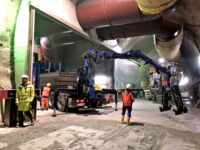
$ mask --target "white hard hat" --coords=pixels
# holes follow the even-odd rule
[[[127,90],[128,89],[131,89],[132,85],[130,83],[126,85]]]
[[[24,78],[29,79],[28,75],[25,74],[21,76],[21,80],[22,79]]]
[[[49,37],[41,37],[40,41],[40,45],[43,46],[41,47],[46,49],[50,46],[50,42],[48,38]]]

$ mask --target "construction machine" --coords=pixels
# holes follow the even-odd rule
[[[176,115],[184,113],[187,113],[188,109],[184,106],[181,96],[178,84],[178,79],[176,75],[173,71],[175,66],[171,66],[167,68],[162,66],[154,61],[150,58],[148,57],[139,50],[131,50],[127,52],[121,53],[119,53],[111,51],[103,51],[88,49],[86,53],[84,55],[84,65],[83,70],[86,71],[83,78],[83,74],[80,73],[79,79],[84,79],[85,82],[79,82],[77,86],[81,87],[79,93],[83,93],[83,87],[90,87],[90,89],[88,93],[90,96],[90,90],[91,92],[95,89],[93,89],[94,82],[93,77],[95,70],[95,63],[99,63],[105,59],[140,59],[144,61],[146,65],[147,64],[155,68],[157,72],[165,75],[165,77],[162,82],[162,105],[160,108],[160,112],[166,111],[171,109],[173,103],[174,101],[175,106],[177,107],[173,109]],[[86,92],[85,90],[84,93]],[[117,101],[116,104],[117,106]]]
[[[117,110],[117,99],[118,95],[117,90],[113,89],[103,89],[99,91],[95,90],[94,84],[95,64],[99,63],[107,59],[141,59],[147,64],[155,68],[156,72],[164,75],[165,77],[162,81],[162,103],[160,109],[161,112],[171,110],[172,106],[175,106],[174,111],[176,115],[184,113],[187,113],[188,109],[184,105],[181,96],[178,84],[178,79],[175,73],[172,71],[174,66],[169,67],[167,68],[162,66],[144,54],[139,50],[131,50],[127,52],[122,53],[118,53],[113,51],[104,51],[88,49],[83,55],[84,61],[84,66],[78,68],[77,73],[77,77],[76,84],[73,84],[73,88],[69,89],[67,88],[57,88],[53,98],[55,100],[54,105],[58,107],[59,110],[64,111],[70,108],[79,108],[86,107],[91,108],[98,107],[98,105],[102,105],[105,100],[104,94],[114,94],[115,100],[115,110]]]

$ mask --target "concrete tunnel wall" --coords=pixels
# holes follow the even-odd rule
[[[14,76],[16,73],[14,68],[17,63],[18,58],[15,56],[14,56],[14,52],[17,45],[16,41],[15,40],[16,33],[14,32],[17,30],[15,25],[17,20],[18,9],[20,8],[21,0],[15,1],[1,0],[0,3],[0,44],[1,42],[0,51],[0,87],[6,89],[14,88],[15,86],[15,81]],[[24,66],[18,66],[20,70],[21,67],[24,68]],[[21,51],[23,51],[23,47],[21,47]],[[14,57],[16,61],[14,63]]]

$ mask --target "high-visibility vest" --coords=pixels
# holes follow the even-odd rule
[[[122,97],[123,105],[128,107],[132,106],[133,100],[134,102],[134,97],[132,93],[124,92],[123,94],[122,92]]]
[[[42,94],[42,96],[44,96],[49,97],[50,89],[49,87],[44,87]]]
[[[35,92],[34,87],[29,81],[27,84],[28,85],[23,86],[25,85],[21,85],[17,88],[16,95],[16,103],[18,103],[18,111],[28,111],[30,108],[30,101],[31,103],[34,99]]]

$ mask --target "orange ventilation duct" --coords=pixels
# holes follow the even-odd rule
[[[160,37],[160,35],[156,35],[154,39],[155,46],[157,49],[159,55],[170,61],[178,60],[181,56],[180,48],[183,38],[183,29],[182,27],[176,32],[175,32],[173,36],[168,39],[166,38]],[[165,39],[167,40],[164,40]]]
[[[79,23],[80,23],[83,29],[89,29],[97,27],[114,26],[116,26],[126,24],[134,23],[147,21],[154,20],[162,16],[171,10],[171,5],[170,5],[163,10],[156,14],[150,15],[146,15],[141,12],[138,7],[138,5],[135,0],[84,0],[86,1],[81,1],[77,6],[76,11]],[[153,7],[157,10],[160,6],[158,4],[155,6],[151,6]],[[156,1],[156,4],[158,0],[150,0],[152,1]],[[178,0],[172,0],[175,2]],[[149,5],[145,6],[149,8]],[[137,0],[138,2],[141,0]],[[160,0],[158,1],[162,1],[164,0]],[[168,1],[170,0],[166,0],[164,1]]]
[[[160,55],[169,60],[177,59],[180,55],[180,50],[179,50],[182,40],[182,26],[166,20],[161,17],[173,9],[178,0],[116,0],[86,0],[80,2],[77,6],[77,17],[79,22],[83,29],[88,30],[93,28],[97,28],[97,33],[99,37],[104,40],[107,39],[111,39],[129,37],[138,36],[142,35],[155,34],[155,46],[159,49],[158,52]]]

